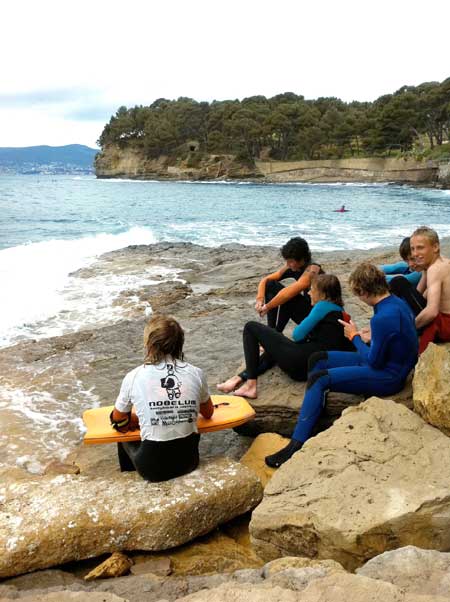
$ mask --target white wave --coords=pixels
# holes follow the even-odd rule
[[[122,178],[94,178],[96,182],[103,183],[140,183],[144,184],[151,183],[164,183],[167,182],[162,180],[148,179],[144,179]]]
[[[74,447],[79,444],[85,429],[81,416],[84,410],[99,406],[98,397],[90,391],[83,389],[81,383],[77,382],[72,396],[67,399],[57,399],[45,391],[26,391],[4,386],[0,386],[0,410],[3,416],[2,423],[5,427],[0,434],[0,467],[17,465],[33,473],[42,473],[46,465],[53,459],[63,461]]]
[[[79,319],[73,315],[74,328],[93,319],[96,310],[107,309],[115,295],[121,290],[139,284],[138,279],[127,279],[126,275],[117,279],[111,278],[93,283],[86,279],[75,279],[69,274],[80,268],[88,266],[101,254],[133,244],[149,244],[155,242],[155,238],[150,229],[135,227],[118,235],[104,234],[72,240],[53,240],[12,247],[0,251],[0,278],[3,293],[2,308],[0,315],[0,346],[8,344],[17,336],[45,336],[49,334],[60,334],[71,321],[70,312],[78,311]],[[39,334],[38,329],[34,332],[33,325],[42,324],[51,317],[55,317],[53,326]],[[145,278],[148,284],[150,273],[139,277],[140,282]],[[66,311],[66,319],[60,314]],[[59,319],[60,325],[55,327]]]

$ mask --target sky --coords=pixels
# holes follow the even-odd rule
[[[448,37],[450,2],[446,0],[323,0],[315,2],[302,0],[208,0],[63,0],[3,0],[0,16],[0,147],[11,146],[82,144],[94,147],[103,127],[120,106],[148,105],[158,98],[190,97],[200,101],[232,99],[258,95],[270,96],[289,91],[310,98],[334,96],[346,101],[371,101],[404,85],[417,85],[426,81],[442,81],[450,76]]]

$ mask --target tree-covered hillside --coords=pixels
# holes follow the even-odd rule
[[[117,144],[122,148],[131,146],[139,149],[149,157],[164,155],[177,155],[189,149],[209,153],[230,153],[249,160],[261,156],[282,160],[318,159],[415,153],[416,157],[428,153],[445,156],[447,152],[450,124],[450,77],[441,83],[436,82],[424,83],[418,86],[405,86],[393,94],[385,95],[372,102],[356,102],[346,103],[337,98],[321,98],[310,100],[290,92],[271,97],[255,96],[239,100],[200,102],[182,97],[177,100],[158,99],[149,106],[121,107],[104,128],[98,143],[103,149],[110,144]]]

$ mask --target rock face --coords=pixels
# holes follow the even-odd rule
[[[430,344],[420,358],[416,368],[413,383],[413,397],[414,409],[429,423],[438,428],[450,436],[450,406],[449,402],[450,394],[450,344],[444,344],[440,345]]]
[[[357,570],[357,574],[391,583],[412,593],[448,596],[450,591],[450,554],[431,550],[426,550],[411,546],[406,547],[384,553],[368,561],[364,566]]]
[[[201,180],[243,179],[250,178],[254,179],[261,178],[263,174],[253,166],[238,161],[234,155],[223,154],[217,155],[209,155],[192,152],[188,154],[187,159],[183,160],[164,156],[153,159],[149,158],[137,149],[127,148],[122,149],[115,145],[109,145],[98,154],[95,159],[95,171],[98,178],[115,178],[122,177],[138,179],[147,179],[152,178],[178,180],[182,179]]]
[[[0,577],[7,577],[72,561],[121,550],[162,550],[180,545],[210,531],[220,524],[252,509],[261,499],[262,489],[258,478],[245,467],[226,458],[203,463],[194,473],[163,483],[147,483],[134,473],[123,473],[112,478],[91,478],[74,475],[62,475],[15,483],[0,489],[1,512],[0,517]]]
[[[410,160],[388,158],[384,159],[376,158],[302,161],[255,161],[255,165],[248,165],[237,160],[235,156],[227,154],[213,155],[195,152],[189,153],[186,159],[182,160],[166,156],[151,159],[137,149],[129,148],[120,148],[116,145],[108,145],[95,157],[95,170],[98,178],[115,178],[122,177],[140,179],[156,178],[161,179],[221,180],[226,179],[261,179],[272,182],[396,182],[420,184],[434,184],[439,181],[445,184],[447,176],[437,163],[431,161],[425,162]]]
[[[335,559],[348,569],[354,569],[370,558],[387,550],[409,545],[445,550],[450,549],[450,440],[402,405],[377,398],[372,398],[357,407],[347,409],[339,420],[327,431],[309,440],[302,450],[278,470],[267,486],[262,503],[253,512],[250,528],[253,543],[258,554],[266,560],[288,555]]]
[[[324,160],[304,161],[273,161],[267,162],[257,161],[256,165],[266,176],[269,181],[276,182],[294,181],[305,182],[386,182],[435,183],[438,178],[439,167],[437,163],[432,161],[425,162],[391,158],[361,158],[357,159]]]

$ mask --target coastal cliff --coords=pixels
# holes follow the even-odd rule
[[[118,178],[172,180],[254,180],[277,183],[288,182],[323,183],[344,182],[391,183],[402,183],[449,188],[449,164],[441,165],[435,161],[418,161],[411,159],[383,158],[368,158],[306,161],[280,161],[256,160],[253,165],[239,161],[235,155],[191,153],[184,159],[162,156],[154,159],[148,158],[141,152],[131,148],[121,149],[116,145],[109,145],[96,157],[95,168],[97,178]]]

